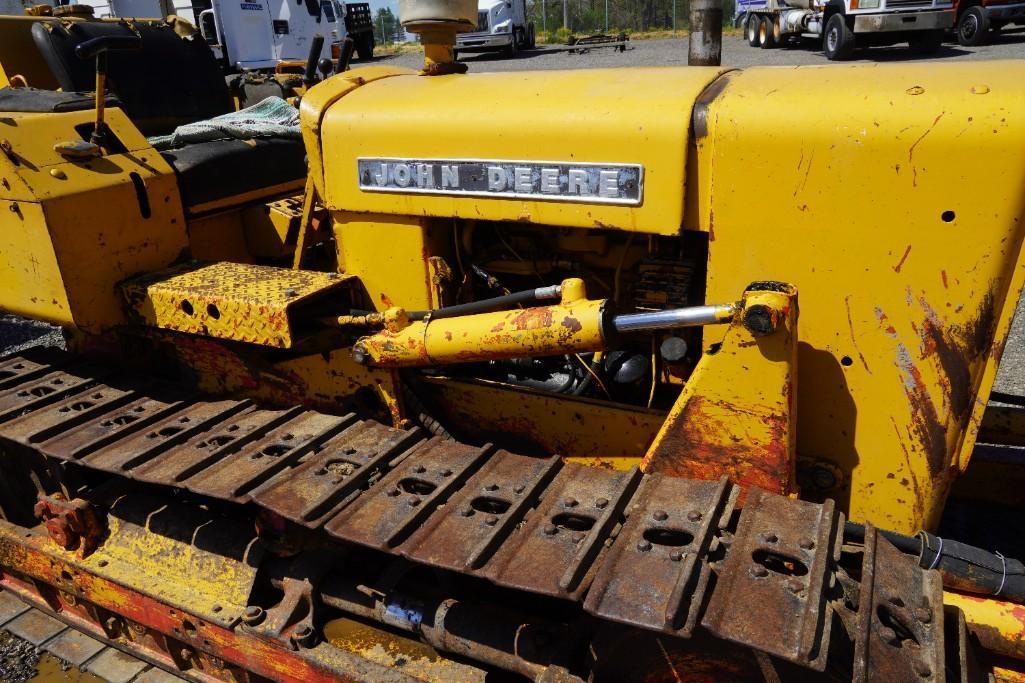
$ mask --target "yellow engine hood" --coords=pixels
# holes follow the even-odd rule
[[[303,125],[311,155],[311,173],[328,208],[371,213],[524,221],[574,227],[607,227],[669,235],[678,234],[683,220],[690,117],[697,96],[726,69],[714,68],[647,68],[570,71],[495,73],[426,77],[407,72],[363,69],[330,80],[312,90],[302,104]],[[597,190],[601,170],[613,174],[637,171],[638,186],[625,182],[634,195],[616,200]],[[369,167],[383,163],[407,165],[413,176],[399,178],[406,186],[376,184]],[[461,166],[463,188],[441,185],[441,166]],[[533,172],[533,191],[515,193],[514,173],[517,167]],[[497,167],[506,168],[505,192],[489,192],[487,173]],[[432,180],[417,187],[416,165],[428,163]],[[549,183],[545,197],[539,186],[546,178]],[[590,190],[582,179],[591,171]],[[485,177],[475,176],[474,163]],[[466,192],[467,183],[478,191]]]

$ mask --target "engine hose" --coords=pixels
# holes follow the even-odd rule
[[[441,437],[447,440],[453,440],[454,438],[437,419],[427,412],[427,410],[423,403],[407,382],[403,382],[402,386],[403,398],[412,415],[414,415],[417,423],[432,435]]]
[[[969,593],[987,595],[1018,603],[1025,603],[1025,565],[1019,560],[1006,557],[998,552],[992,552],[954,540],[942,538],[922,530],[914,537],[880,529],[879,533],[904,553],[917,556],[922,569],[938,569],[942,574],[945,587]],[[865,527],[858,523],[847,521],[845,525],[845,537],[852,540],[864,541]]]
[[[590,364],[590,372],[585,372],[584,378],[572,392],[573,395],[579,396],[588,390],[593,383],[594,378],[601,364],[601,355],[596,353]]]

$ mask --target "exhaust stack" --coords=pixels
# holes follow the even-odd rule
[[[454,48],[457,33],[472,31],[477,24],[477,0],[400,0],[399,11],[402,25],[407,31],[419,34],[425,53],[425,63],[421,73],[425,75],[440,75],[466,72],[467,66],[455,61]]]

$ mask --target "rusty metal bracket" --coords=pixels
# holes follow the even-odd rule
[[[855,651],[853,682],[858,683],[902,680],[945,681],[944,640],[944,616],[942,578],[937,570],[924,570],[912,562],[871,525],[866,525]]]
[[[34,509],[36,517],[43,522],[51,539],[60,547],[66,550],[78,550],[80,557],[86,557],[92,553],[102,541],[108,531],[100,516],[89,502],[80,498],[68,500],[59,492],[50,495],[40,494]]]
[[[245,627],[258,637],[279,641],[294,650],[301,648],[312,648],[319,642],[319,636],[316,627],[316,609],[319,602],[315,598],[321,581],[333,564],[321,553],[298,555],[284,573],[283,578],[271,582],[282,591],[282,598],[277,604],[266,610],[257,605],[249,605],[242,616]]]
[[[794,500],[757,489],[751,489],[738,523],[737,531],[719,573],[702,625],[716,635],[820,671],[825,669],[833,610],[826,593],[838,551],[840,519],[831,500],[821,505]]]
[[[639,502],[630,507],[628,518],[610,554],[601,567],[588,593],[584,608],[595,616],[688,638],[695,626],[709,579],[708,549],[719,528],[719,521],[732,507],[731,486],[725,476],[717,482],[687,480],[659,475],[647,476],[635,496]]]

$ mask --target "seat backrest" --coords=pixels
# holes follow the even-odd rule
[[[169,133],[180,125],[210,118],[233,110],[234,106],[223,76],[209,47],[201,37],[182,38],[164,21],[84,21],[38,24],[32,27],[33,39],[63,90],[81,92],[95,89],[95,67],[94,62],[77,58],[74,47],[90,38],[136,32],[142,39],[142,49],[128,52],[110,52],[108,56],[107,81],[109,90],[122,102],[123,109],[144,134],[149,136]]]

